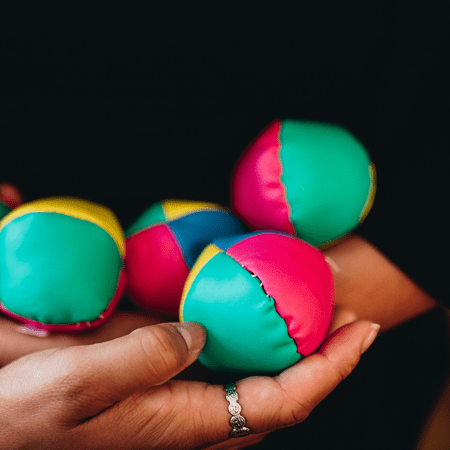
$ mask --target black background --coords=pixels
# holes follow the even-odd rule
[[[333,2],[258,4],[251,2],[221,5],[201,1],[140,6],[113,3],[84,8],[77,4],[30,5],[13,8],[2,5],[1,15],[3,92],[1,145],[1,178],[19,184],[28,200],[53,195],[71,195],[97,201],[114,209],[125,228],[143,209],[156,200],[173,197],[229,203],[229,179],[237,158],[256,135],[273,119],[285,117],[333,122],[346,127],[362,141],[372,155],[378,169],[379,187],[374,209],[367,222],[368,237],[438,298],[443,296],[445,285],[435,286],[446,277],[441,265],[429,270],[410,263],[412,247],[441,246],[447,243],[442,192],[447,190],[448,141],[447,136],[448,111],[447,80],[448,40],[447,25],[448,11],[437,2]]]

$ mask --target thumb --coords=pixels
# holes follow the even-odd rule
[[[72,353],[70,359],[74,364],[72,381],[78,385],[72,387],[78,392],[83,392],[83,398],[89,398],[89,404],[80,405],[80,414],[85,417],[97,414],[114,403],[123,399],[135,392],[162,384],[176,375],[196,360],[204,344],[206,336],[202,326],[192,322],[182,323],[165,323],[138,329],[126,336],[104,343],[70,348],[66,350]]]

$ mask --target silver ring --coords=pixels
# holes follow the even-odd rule
[[[226,393],[226,398],[229,403],[228,410],[232,416],[230,420],[230,424],[232,428],[229,434],[230,437],[233,438],[243,437],[249,435],[252,431],[246,426],[246,421],[244,417],[240,414],[242,409],[240,404],[237,402],[239,397],[236,391],[236,383],[231,383],[224,386]]]

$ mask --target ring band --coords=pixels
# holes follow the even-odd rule
[[[239,397],[236,391],[236,383],[231,383],[224,386],[226,393],[226,398],[229,403],[228,410],[232,416],[230,420],[230,424],[232,428],[229,434],[230,437],[233,438],[243,437],[249,435],[252,431],[246,426],[246,420],[240,413],[242,409],[240,404],[237,402]]]

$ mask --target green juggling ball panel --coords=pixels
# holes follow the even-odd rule
[[[371,180],[369,169],[371,162],[369,155],[360,142],[351,134],[336,125],[285,120],[280,133],[280,140],[283,144],[280,150],[280,158],[283,169],[281,180],[286,187],[286,196],[291,212],[291,221],[299,236],[314,245],[319,245],[336,237],[343,235],[357,226],[370,190]]]
[[[0,298],[4,306],[13,313],[46,324],[63,324],[94,320],[105,310],[115,293],[122,264],[121,256],[114,240],[106,231],[94,223],[57,213],[31,213],[17,218],[5,226],[0,235],[0,254],[4,255],[0,260]]]
[[[201,269],[198,275],[194,280],[184,301],[182,314],[184,322],[193,320],[202,324],[208,331],[207,341],[199,359],[206,368],[225,373],[255,373],[255,366],[260,373],[277,372],[300,360],[301,356],[297,351],[295,342],[290,338],[285,321],[276,313],[274,300],[268,297],[260,285],[261,282],[232,258],[224,253],[218,252]]]

